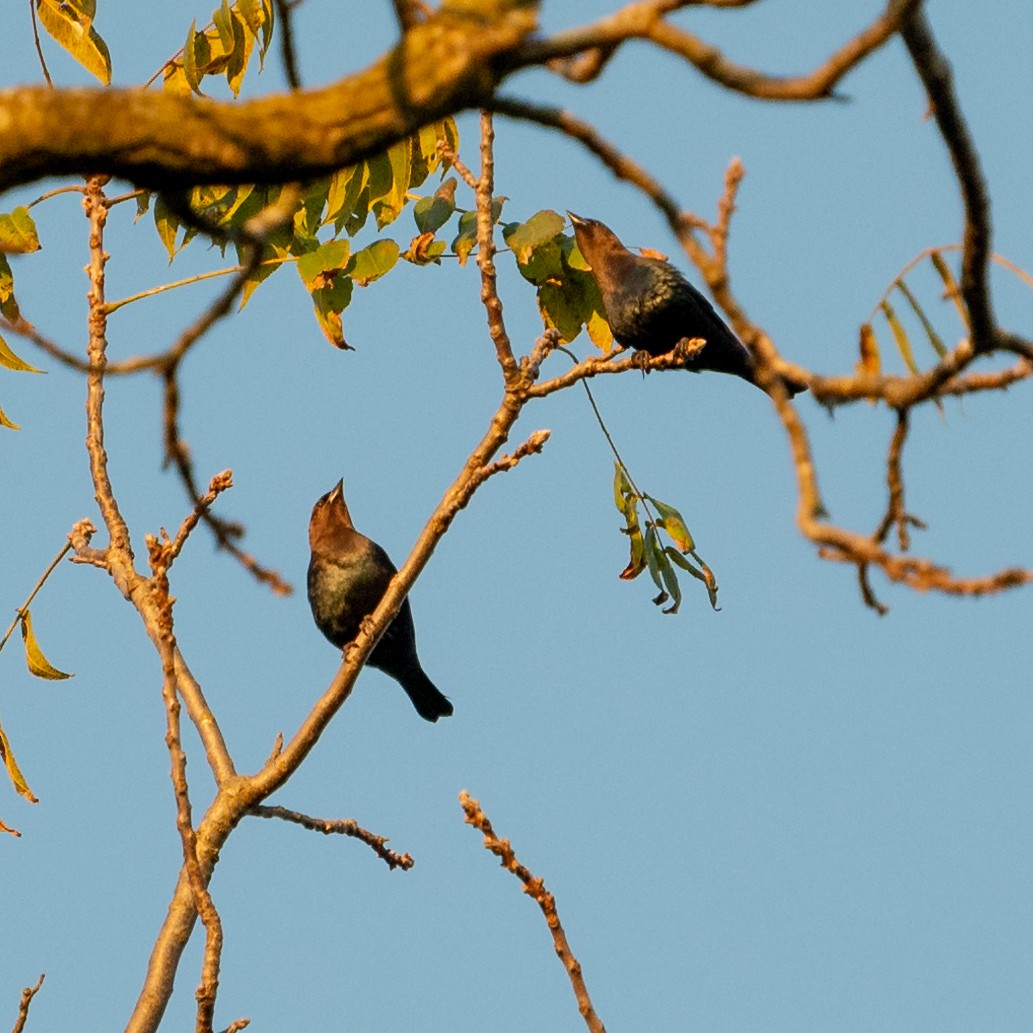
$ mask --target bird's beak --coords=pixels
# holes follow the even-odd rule
[[[584,224],[585,220],[581,217],[573,213],[568,210],[567,214],[571,221],[572,225],[576,226]]]
[[[335,502],[339,500],[343,500],[343,478],[338,482],[327,496],[327,502]]]

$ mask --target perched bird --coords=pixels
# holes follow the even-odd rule
[[[752,354],[724,322],[707,299],[670,263],[662,259],[642,257],[629,251],[609,228],[599,221],[580,217],[568,211],[579,250],[590,266],[600,288],[606,317],[615,338],[620,344],[658,356],[670,352],[683,339],[703,338],[707,344],[688,361],[686,368],[696,371],[707,370],[734,374],[756,385]],[[787,391],[792,395],[806,389],[805,385],[786,380]]]
[[[355,530],[343,494],[343,480],[332,489],[318,500],[313,508],[309,528],[311,556],[308,572],[308,598],[316,625],[331,643],[341,649],[355,639],[363,619],[373,613],[397,570],[382,547]],[[423,670],[417,654],[414,627],[410,604],[407,598],[368,658],[367,664],[383,671],[401,684],[419,714],[429,722],[453,714],[452,704],[433,684]]]

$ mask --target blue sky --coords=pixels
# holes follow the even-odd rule
[[[427,726],[386,676],[369,670],[301,771],[273,801],[322,817],[353,817],[417,859],[412,872],[390,872],[360,845],[253,818],[231,836],[211,886],[227,932],[216,1028],[247,1014],[254,1029],[577,1030],[583,1026],[539,912],[463,823],[456,795],[466,788],[553,892],[599,1013],[609,1029],[818,1032],[1028,1030],[1033,1004],[1028,975],[1033,936],[1030,590],[978,601],[919,595],[873,580],[891,614],[880,619],[862,605],[851,570],[819,561],[794,528],[795,484],[781,428],[763,395],[731,377],[673,374],[598,378],[593,390],[640,486],[680,508],[721,585],[719,614],[689,584],[680,615],[664,616],[650,604],[650,584],[616,579],[627,558],[611,497],[612,461],[579,390],[554,396],[525,412],[512,443],[543,426],[553,432],[545,451],[487,484],[458,518],[411,595],[424,667],[457,708],[454,718]],[[201,481],[230,466],[236,481],[218,509],[247,523],[246,546],[300,589],[275,599],[198,532],[172,571],[179,643],[217,714],[240,770],[257,769],[280,729],[288,736],[335,673],[339,657],[312,625],[303,591],[310,506],[342,476],[354,521],[400,561],[483,430],[502,392],[472,267],[399,268],[356,296],[344,319],[353,353],[327,347],[295,274],[284,269],[189,356],[183,375],[183,424]],[[729,248],[736,295],[787,356],[822,373],[852,369],[859,325],[897,272],[922,248],[959,239],[958,193],[902,45],[894,41],[843,83],[850,102],[787,107],[734,98],[645,44],[629,45],[588,88],[533,72],[512,80],[505,92],[567,105],[644,164],[688,207],[710,217],[732,155],[747,166]],[[31,680],[13,644],[3,653],[0,716],[40,805],[0,792],[0,815],[24,835],[0,840],[6,935],[0,939],[0,1014],[14,1014],[21,987],[47,971],[29,1029],[117,1029],[129,1014],[179,866],[158,663],[135,614],[100,570],[62,565],[32,609],[50,660],[77,676],[60,684]],[[969,575],[1032,561],[1028,386],[918,414],[904,462],[909,508],[930,523],[913,547]],[[83,383],[22,342],[11,343],[48,375],[0,375],[0,405],[24,429],[3,434],[1,583],[9,611],[19,605],[78,518],[97,518],[84,453]],[[996,251],[1031,266],[1030,13],[1016,0],[979,8],[931,0],[928,13],[950,60],[992,190]],[[651,206],[560,136],[498,120],[497,185],[514,220],[546,207],[602,218],[628,243],[674,252],[676,245]],[[823,2],[774,1],[738,11],[685,11],[678,20],[742,61],[784,74],[807,70],[879,10],[871,1],[848,19]],[[153,379],[111,381],[107,409],[112,476],[141,557],[144,533],[178,525],[188,509],[179,483],[161,468],[160,395]],[[801,396],[829,510],[839,523],[867,531],[881,518],[890,413],[862,404],[829,415]],[[25,315],[68,348],[83,348],[86,240],[77,198],[67,194],[35,209],[45,250],[14,265]],[[370,61],[391,39],[390,4],[335,22],[335,6],[308,0],[297,23],[305,84],[320,85]],[[98,21],[123,86],[147,79],[211,6],[166,4],[140,24],[125,5],[99,4]],[[110,221],[110,298],[225,264],[197,242],[169,268],[153,230],[124,207]],[[123,309],[111,320],[110,355],[123,357],[164,348],[212,295],[197,286]],[[500,255],[501,292],[514,347],[526,353],[540,329],[533,292]],[[12,16],[4,84],[38,80],[28,23]],[[1028,331],[1033,295],[995,272],[997,310],[1006,326]],[[167,1028],[192,1023],[200,938],[182,964]],[[606,13],[609,3],[546,3],[550,30]],[[915,278],[950,344],[959,334],[931,279]],[[202,754],[188,738],[196,813],[212,791]],[[53,45],[46,48],[58,83],[86,81]],[[461,120],[462,156],[476,165],[476,120]],[[282,86],[273,54],[250,94]],[[3,198],[4,211],[40,194],[37,184]],[[404,243],[416,229],[404,214],[394,235]]]

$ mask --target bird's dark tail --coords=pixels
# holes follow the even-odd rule
[[[453,715],[453,705],[436,687],[421,669],[415,668],[399,680],[419,715],[428,721],[435,722],[442,717],[447,717]]]

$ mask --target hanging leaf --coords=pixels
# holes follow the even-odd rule
[[[299,257],[297,264],[297,271],[307,289],[313,290],[330,286],[336,277],[343,273],[349,261],[350,243],[346,240],[335,240],[322,245],[310,252]]]
[[[17,356],[2,337],[0,337],[0,365],[13,371],[22,371],[38,373],[45,372],[26,362]]]
[[[504,238],[520,264],[527,262],[530,252],[548,241],[554,240],[562,231],[566,220],[553,210],[542,210],[523,223],[507,226],[503,233]]]
[[[95,0],[35,0],[40,22],[53,39],[106,87],[111,82],[111,59],[107,45],[92,26],[96,5]]]
[[[59,671],[51,665],[40,649],[32,628],[30,611],[26,609],[21,614],[21,630],[26,653],[27,662],[30,673],[38,677],[49,680],[61,680],[69,678],[73,675]]]
[[[854,369],[859,373],[866,373],[876,377],[879,373],[881,366],[880,356],[877,338],[870,323],[865,323],[860,326],[859,343],[859,360]]]
[[[397,243],[390,239],[380,239],[354,254],[348,268],[349,275],[358,286],[363,287],[386,274],[397,263],[399,256],[399,248]]]
[[[960,320],[965,327],[970,333],[971,327],[967,307],[961,292],[960,286],[946,261],[937,250],[930,253],[930,259],[940,276],[945,286],[945,295],[955,304]]]
[[[16,791],[31,803],[39,803],[38,798],[33,794],[19,768],[16,762],[7,737],[2,726],[0,726],[0,758],[3,762],[9,777]]]
[[[422,198],[413,206],[413,213],[417,226],[421,233],[428,232],[435,232],[450,219],[455,210],[455,192],[457,181],[454,177],[449,177],[438,189],[432,197]]]
[[[343,275],[337,278],[331,286],[316,289],[311,292],[314,309],[320,326],[327,339],[333,346],[342,350],[352,350],[343,335],[343,327],[340,314],[350,302],[353,286],[351,278]]]
[[[225,72],[228,85],[235,97],[239,95],[245,71],[249,61],[254,44],[254,40],[251,34],[245,30],[245,25],[240,16],[235,13],[231,23],[234,35],[234,46],[230,53]]]
[[[27,208],[21,205],[9,213],[0,213],[0,252],[24,254],[40,250],[40,245],[35,224]]]
[[[669,594],[665,587],[662,566],[664,562],[663,554],[658,539],[656,530],[652,525],[646,528],[644,539],[644,548],[647,568],[654,583],[659,590],[659,594],[651,600],[655,605],[660,606],[669,599]]]
[[[695,545],[692,536],[678,510],[648,495],[646,497],[658,511],[661,523],[664,529],[674,542],[680,552],[689,552],[695,549]]]
[[[889,301],[884,299],[880,304],[880,308],[886,317],[892,331],[896,345],[909,371],[917,376],[919,370],[914,358],[909,339],[905,330]]]
[[[14,293],[13,274],[5,255],[0,251],[0,314],[13,322],[17,322],[20,318],[20,311]]]
[[[200,81],[209,56],[207,45],[203,35],[196,31],[196,19],[189,26],[186,42],[183,48],[182,65],[185,78],[192,92],[201,96]]]
[[[947,350],[938,334],[910,289],[904,281],[898,278],[895,284],[896,288],[902,293],[921,322],[931,345],[938,356],[942,358],[946,355]]]
[[[680,567],[705,584],[712,609],[716,611],[721,610],[717,605],[718,587],[715,576],[710,568],[694,550],[690,554],[699,566],[695,566],[678,551],[668,547],[667,553],[672,561]]]
[[[12,422],[6,415],[2,409],[0,409],[0,427],[15,430],[19,430],[20,426]]]

